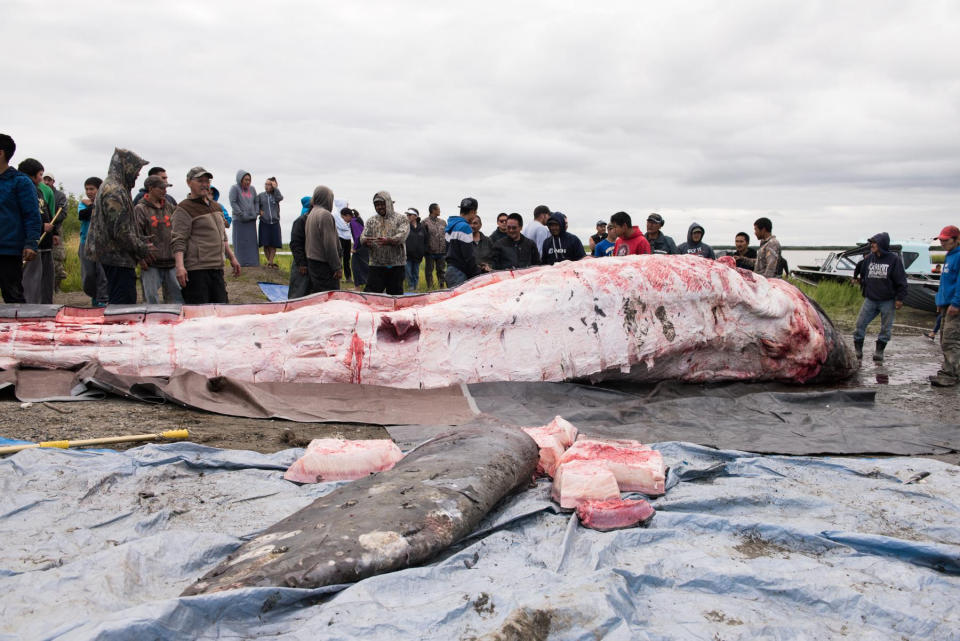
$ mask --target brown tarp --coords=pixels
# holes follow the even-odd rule
[[[171,402],[187,407],[226,415],[254,418],[277,418],[300,422],[329,422],[389,425],[402,424],[458,425],[473,420],[475,412],[465,386],[425,390],[396,389],[372,385],[295,383],[249,383],[226,377],[208,378],[190,370],[178,370],[168,378],[126,376],[108,372],[96,363],[90,363],[77,371],[57,370],[18,370],[0,371],[0,389],[14,385],[17,398],[23,401],[92,400],[107,393],[147,402]]]

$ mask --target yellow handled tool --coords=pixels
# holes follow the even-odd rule
[[[27,449],[40,448],[57,448],[64,449],[68,448],[129,442],[147,441],[163,439],[185,439],[189,437],[188,429],[170,430],[154,434],[145,434],[88,439],[70,440],[48,441],[37,443],[0,447],[0,454],[8,454]]]

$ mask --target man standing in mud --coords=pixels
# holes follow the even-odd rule
[[[130,195],[141,169],[147,162],[131,151],[117,148],[114,152],[108,171],[108,176],[97,193],[94,206],[96,214],[91,220],[85,247],[88,258],[102,264],[108,283],[108,299],[110,304],[137,304],[136,265],[150,256],[153,248],[139,232],[136,222],[133,203]]]
[[[889,251],[889,236],[885,231],[870,237],[870,252],[864,260],[862,270],[862,288],[865,299],[858,317],[854,334],[854,345],[858,360],[862,358],[866,328],[877,315],[881,315],[881,328],[877,339],[873,360],[878,363],[883,361],[885,348],[890,339],[894,320],[895,310],[901,308],[907,293],[906,275],[900,255]]]
[[[947,252],[941,274],[940,283],[936,299],[937,306],[941,316],[941,347],[943,352],[944,362],[938,373],[929,379],[932,385],[940,387],[951,387],[956,386],[960,377],[960,228],[951,225],[944,227],[937,238]]]

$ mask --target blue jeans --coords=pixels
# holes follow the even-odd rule
[[[420,267],[422,259],[416,260],[411,260],[409,259],[406,261],[405,272],[408,288],[407,286],[408,291],[416,291],[418,287]]]
[[[877,339],[882,342],[889,342],[894,321],[895,307],[895,300],[877,301],[865,298],[857,319],[855,332],[853,336],[855,341],[864,341],[867,326],[879,314],[881,318],[881,327]]]
[[[454,288],[468,280],[466,274],[456,267],[448,263],[446,267],[445,278],[447,288]]]
[[[161,301],[158,295],[162,289],[162,302],[172,304],[183,304],[181,289],[175,275],[175,268],[161,268],[152,267],[145,269],[141,268],[141,280],[144,302],[148,304],[157,304]]]

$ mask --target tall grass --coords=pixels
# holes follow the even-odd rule
[[[830,317],[856,315],[863,301],[862,295],[859,287],[848,282],[839,282],[826,280],[815,286],[790,278],[789,282],[797,287],[822,307]]]

